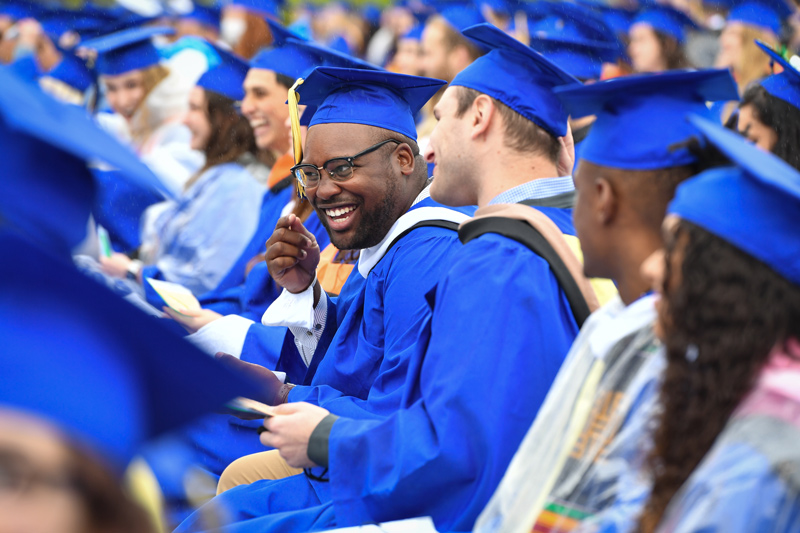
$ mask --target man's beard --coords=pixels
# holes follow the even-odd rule
[[[316,209],[318,215],[330,238],[332,245],[341,250],[355,250],[368,248],[376,245],[382,241],[398,218],[394,213],[398,204],[396,183],[392,182],[387,189],[382,202],[371,210],[367,211],[363,203],[359,206],[361,210],[361,221],[352,234],[340,235],[329,229],[327,217],[321,209]]]

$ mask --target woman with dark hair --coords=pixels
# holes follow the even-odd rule
[[[141,284],[146,277],[179,283],[197,295],[214,290],[245,251],[259,223],[261,205],[266,191],[238,161],[245,154],[256,150],[252,129],[235,104],[243,95],[242,84],[247,65],[227,54],[221,66],[205,74],[190,93],[189,110],[183,122],[191,132],[191,147],[205,154],[206,164],[187,181],[178,199],[157,204],[148,209],[143,218],[144,233],[138,261],[119,253],[100,260],[105,272],[113,276],[131,279]],[[160,307],[160,299],[145,286],[150,302]]]
[[[800,241],[795,225],[800,218],[800,175],[783,162],[748,145],[729,132],[709,122],[694,121],[712,144],[739,166],[706,171],[680,186],[665,221],[666,252],[650,258],[643,267],[660,295],[656,333],[664,340],[667,362],[659,399],[661,405],[649,460],[653,486],[637,525],[639,531],[797,531],[800,523],[800,340]]]
[[[800,168],[800,73],[791,64],[769,48],[763,43],[756,43],[769,56],[784,68],[780,74],[774,74],[747,89],[739,104],[738,119],[738,131],[761,149],[771,152],[799,170]]]
[[[670,7],[661,5],[653,5],[643,10],[634,20],[630,27],[628,51],[634,72],[650,73],[689,68],[691,66],[686,56],[684,48],[686,36],[685,29],[697,27],[691,19],[683,13]]]

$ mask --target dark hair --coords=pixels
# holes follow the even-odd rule
[[[146,512],[124,492],[119,482],[112,474],[110,468],[96,459],[94,455],[79,446],[68,444],[67,448],[70,460],[73,481],[85,508],[89,528],[87,533],[155,533],[155,528]]]
[[[275,72],[276,79],[276,83],[283,86],[288,90],[292,87],[296,80],[286,75]]]
[[[759,121],[776,132],[778,140],[772,150],[773,154],[787,162],[796,169],[800,170],[800,109],[779,98],[770,94],[760,85],[752,85],[745,92],[739,105],[739,109],[748,105],[752,107],[754,117]]]
[[[770,267],[709,232],[685,220],[680,220],[674,238],[667,243],[666,272],[661,314],[664,329],[667,364],[660,393],[661,410],[649,460],[654,479],[652,491],[640,518],[639,530],[647,533],[655,530],[672,498],[706,454],[726,424],[732,412],[752,388],[773,347],[792,337],[800,337],[800,288],[774,271]],[[682,246],[681,282],[675,288],[669,285],[671,256]]]
[[[653,29],[655,36],[659,43],[661,49],[661,53],[665,63],[667,70],[674,70],[691,68],[692,66],[685,53],[684,46],[680,43],[674,37],[660,31]]]
[[[501,102],[494,98],[490,97],[496,106],[505,126],[504,130],[506,143],[509,147],[519,152],[530,152],[543,155],[553,162],[557,162],[561,147],[559,139]],[[456,117],[462,117],[472,105],[477,97],[482,94],[479,91],[461,86],[457,86],[458,107],[456,111]]]
[[[256,153],[257,149],[252,129],[247,119],[240,114],[233,100],[213,91],[204,91],[205,96],[207,116],[211,126],[211,133],[205,150],[206,162],[204,169],[221,164],[235,161],[247,152]]]

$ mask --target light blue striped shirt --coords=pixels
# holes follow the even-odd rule
[[[545,198],[573,191],[574,187],[572,176],[565,176],[554,178],[541,178],[530,181],[517,186],[503,192],[490,201],[488,205],[497,204],[509,204],[518,203],[524,200]]]

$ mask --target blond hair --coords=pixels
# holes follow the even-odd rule
[[[150,112],[145,103],[148,96],[161,82],[169,76],[170,72],[168,68],[161,64],[156,64],[142,70],[142,83],[144,90],[144,95],[131,123],[131,138],[135,146],[142,146],[153,132],[154,126],[151,122]]]

